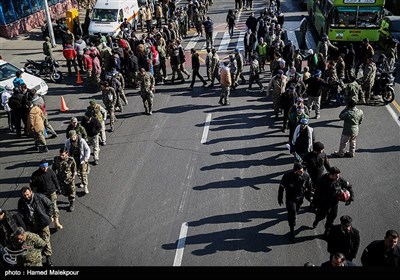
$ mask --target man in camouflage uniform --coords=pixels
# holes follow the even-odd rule
[[[247,91],[251,91],[253,82],[255,81],[259,86],[259,90],[263,92],[264,88],[260,80],[259,73],[260,75],[259,61],[257,60],[255,55],[254,54],[252,55],[251,56],[250,74],[249,85]]]
[[[283,70],[278,70],[276,75],[271,79],[269,84],[267,88],[267,97],[272,89],[273,95],[273,102],[275,117],[277,120],[281,107],[281,97],[285,90],[288,79],[283,73]]]
[[[140,68],[140,74],[141,88],[140,92],[144,106],[145,110],[145,114],[147,114],[152,115],[153,101],[155,89],[155,80],[151,73],[150,72],[146,72],[144,68]]]
[[[111,73],[113,73],[113,77],[118,80],[121,84],[121,85],[118,90],[119,97],[124,103],[124,105],[128,105],[128,101],[126,95],[124,91],[125,87],[125,79],[123,75],[120,72],[116,71],[115,71]]]
[[[363,71],[364,75],[361,79],[361,85],[362,89],[360,99],[361,104],[365,104],[370,102],[371,92],[375,82],[376,71],[377,71],[376,65],[373,60],[373,58],[367,58],[365,67]]]
[[[42,259],[42,249],[46,246],[46,242],[37,234],[30,232],[26,232],[22,227],[18,227],[16,231],[14,231],[10,238],[13,240],[14,245],[12,249],[14,251],[20,251],[21,253],[17,255],[17,266],[28,267],[39,267],[43,266]]]
[[[87,111],[85,112],[90,112],[92,117],[96,118],[101,124],[100,139],[100,144],[103,146],[107,145],[106,144],[106,137],[105,126],[105,122],[107,118],[107,110],[97,103],[95,99],[91,99],[89,102],[90,105],[87,107]]]
[[[207,80],[210,81],[211,79],[212,74],[211,69],[211,62],[213,54],[212,53],[210,48],[208,48],[206,49],[207,53],[205,60],[206,67],[207,73]]]
[[[234,79],[237,87],[238,78],[240,77],[242,82],[241,84],[244,84],[246,80],[245,79],[243,73],[244,62],[243,61],[243,57],[241,54],[239,49],[235,49],[235,57],[237,64],[237,69],[236,74]]]
[[[359,127],[362,122],[363,118],[363,111],[357,108],[355,100],[351,100],[347,105],[341,112],[339,115],[339,118],[344,121],[342,133],[340,141],[339,150],[334,152],[332,155],[338,157],[354,157],[356,148],[356,143],[357,137],[359,133]],[[346,147],[349,142],[349,151],[345,152]]]
[[[233,54],[229,55],[229,66],[232,82],[231,88],[234,90],[238,84],[236,83],[235,79],[237,71],[237,62]]]
[[[116,101],[115,108],[119,108],[119,112],[123,112],[123,108],[121,96],[122,84],[119,79],[118,79],[110,72],[109,72],[105,75],[105,79],[111,87],[115,90],[116,94]]]
[[[53,49],[50,39],[50,37],[46,36],[45,41],[43,44],[43,52],[46,57],[51,57],[49,58],[54,59]]]
[[[60,155],[55,157],[53,163],[52,168],[56,175],[61,188],[61,192],[64,196],[68,196],[68,199],[70,203],[69,210],[70,212],[74,211],[74,202],[76,194],[75,181],[75,177],[77,172],[76,165],[74,158],[68,155],[68,150],[64,147],[60,149]]]
[[[211,65],[210,69],[211,79],[211,84],[208,86],[213,88],[215,79],[220,80],[219,73],[219,64],[220,60],[219,56],[216,52],[216,50],[214,47],[212,50]]]
[[[86,194],[90,193],[89,192],[88,187],[88,175],[90,171],[88,162],[90,157],[91,152],[89,147],[86,141],[79,136],[77,134],[75,130],[71,130],[69,133],[69,139],[65,143],[65,148],[67,149],[69,156],[73,157],[76,163],[77,174],[81,180],[81,187],[83,187]]]
[[[110,116],[110,127],[111,127],[110,131],[113,132],[114,130],[114,124],[116,119],[115,114],[115,108],[117,100],[117,95],[115,89],[111,87],[107,81],[104,81],[101,86],[102,96],[102,100],[104,105]]]

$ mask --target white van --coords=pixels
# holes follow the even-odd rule
[[[93,8],[92,15],[88,30],[91,37],[95,36],[99,33],[102,33],[102,35],[115,37],[119,34],[120,30],[120,26],[125,17],[133,26],[135,21],[137,20],[139,6],[146,4],[146,0],[97,0]]]

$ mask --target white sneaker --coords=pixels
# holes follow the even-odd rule
[[[87,195],[89,192],[88,187],[86,185],[84,188],[84,191]]]

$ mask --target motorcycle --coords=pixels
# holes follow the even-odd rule
[[[63,78],[63,74],[59,71],[56,69],[59,67],[59,63],[55,60],[48,56],[49,57],[46,57],[44,61],[38,62],[28,59],[24,66],[25,72],[29,73],[38,77],[42,76],[49,77],[52,81],[56,83],[60,83],[61,82]]]
[[[395,67],[393,67],[389,70],[387,70],[377,71],[376,76],[375,83],[373,89],[373,94],[376,96],[381,96],[384,103],[388,104],[394,101],[395,95],[394,87],[395,83],[395,78],[396,72]]]

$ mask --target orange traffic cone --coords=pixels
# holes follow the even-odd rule
[[[83,79],[82,81],[81,77],[79,69],[77,72],[77,77],[76,84],[82,84],[83,83]]]
[[[65,112],[69,110],[69,109],[66,104],[63,96],[61,96],[61,109],[60,107],[61,112]]]

